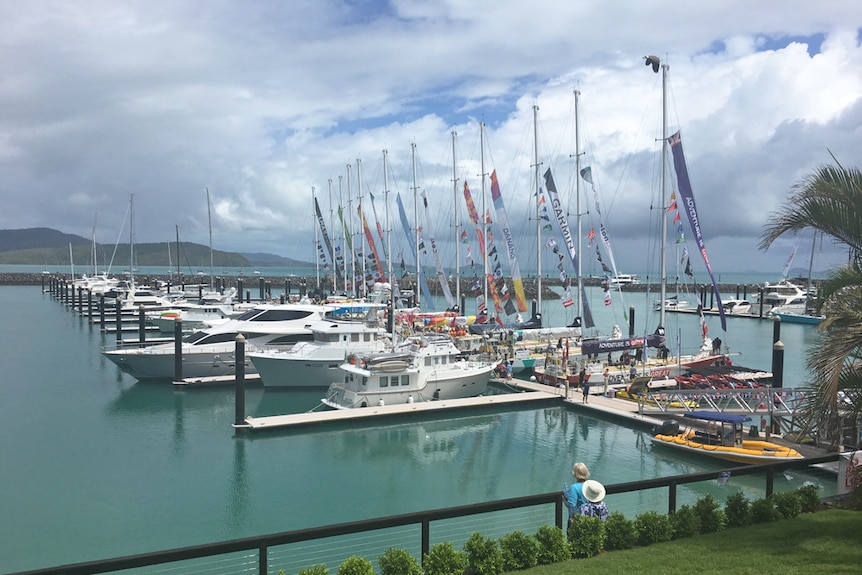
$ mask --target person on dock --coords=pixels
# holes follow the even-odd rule
[[[599,517],[603,522],[606,521],[609,515],[609,510],[604,500],[606,491],[603,485],[597,481],[593,480],[586,480],[582,486],[582,491],[587,503],[582,504],[579,510],[580,516],[593,517]]]
[[[506,362],[506,371],[507,379],[512,379],[513,375],[513,362],[514,361],[510,360]]]
[[[590,375],[585,372],[583,367],[580,373],[581,373],[581,387],[583,396],[582,399],[582,403],[588,403],[589,394],[590,388]]]
[[[564,500],[569,510],[569,523],[574,516],[580,514],[581,507],[588,502],[584,494],[583,487],[590,474],[587,466],[583,462],[578,462],[573,465],[572,475],[576,482],[571,485],[566,485],[563,492]]]
[[[636,365],[632,364],[629,371],[630,379],[630,381],[633,381],[637,375],[637,370]]]

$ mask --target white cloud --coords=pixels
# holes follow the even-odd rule
[[[444,257],[455,257],[446,236],[453,217],[451,130],[458,131],[459,178],[480,191],[479,120],[487,121],[485,172],[496,168],[513,225],[523,227],[524,254],[535,250],[530,194],[534,189],[532,105],[539,105],[539,143],[541,168],[553,167],[559,187],[573,183],[573,88],[581,90],[581,162],[593,166],[604,214],[624,268],[643,263],[658,177],[655,165],[661,96],[660,77],[643,66],[642,55],[656,53],[671,64],[670,128],[682,130],[691,175],[715,269],[780,269],[789,250],[781,242],[765,255],[755,249],[766,218],[802,176],[830,159],[828,148],[848,165],[856,165],[862,88],[862,5],[835,0],[698,3],[660,2],[416,2],[134,2],[38,0],[0,5],[0,193],[15,205],[0,213],[0,228],[48,226],[89,237],[95,210],[104,242],[116,236],[134,192],[138,241],[166,241],[179,224],[183,240],[207,242],[205,187],[213,194],[216,247],[240,251],[267,251],[312,261],[311,187],[328,210],[330,178],[337,199],[339,176],[346,196],[346,164],[352,163],[352,193],[358,193],[356,160],[361,158],[364,189],[383,196],[382,149],[389,150],[390,188],[412,203],[411,142],[417,145],[419,187],[426,190],[440,220],[434,224]]]

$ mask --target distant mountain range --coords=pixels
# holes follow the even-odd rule
[[[63,265],[70,263],[70,245],[72,261],[79,265],[93,265],[93,241],[78,235],[64,233],[50,228],[28,228],[13,230],[0,230],[0,264]],[[210,250],[208,246],[190,242],[164,243],[134,243],[135,266],[176,266],[178,261],[180,267],[204,268],[210,266]],[[213,265],[220,267],[287,267],[308,266],[312,264],[268,253],[241,253],[212,250]],[[100,269],[110,263],[115,267],[129,267],[130,247],[127,243],[114,245],[96,244],[95,249],[96,264]]]

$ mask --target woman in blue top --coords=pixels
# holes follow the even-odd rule
[[[583,485],[589,476],[589,471],[586,465],[582,461],[574,464],[572,471],[575,482],[564,489],[563,496],[569,511],[569,521],[571,521],[572,517],[579,514],[582,505],[588,503],[583,490]]]

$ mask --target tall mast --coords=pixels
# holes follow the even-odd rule
[[[129,270],[130,284],[134,286],[134,215],[133,207],[134,203],[134,194],[131,194],[130,199],[130,230],[129,234],[130,252],[130,259]]]
[[[459,206],[458,189],[457,164],[456,145],[457,132],[452,130],[453,176],[453,200],[454,216],[455,238],[455,245],[456,267],[455,271],[456,283],[456,303],[459,307],[461,300],[460,261],[460,242],[459,231],[460,225],[458,204]],[[459,308],[460,313],[464,315],[464,311]]]
[[[207,198],[208,219],[209,237],[210,259],[210,290],[213,291],[214,287],[214,276],[213,253],[212,231],[211,214],[211,207],[209,191],[207,186],[206,190]]]
[[[667,128],[667,73],[670,65],[661,64],[662,74],[662,163],[661,186],[661,240],[660,263],[661,272],[660,315],[660,328],[664,328],[666,315],[666,298],[667,288],[666,265],[667,209],[665,205],[667,197],[666,193],[667,185],[667,161],[668,151]]]
[[[394,302],[396,290],[393,274],[391,243],[391,239],[389,203],[389,199],[388,164],[387,160],[388,156],[388,151],[384,148],[383,154],[384,190],[386,245],[389,256],[387,259],[387,280],[390,285],[390,306],[387,313],[394,314]],[[392,316],[394,322],[394,315]]]
[[[577,281],[577,294],[575,299],[577,300],[577,315],[581,316],[582,312],[581,305],[582,307],[581,295],[583,292],[582,265],[583,258],[582,247],[582,233],[580,181],[580,156],[581,154],[579,144],[579,105],[580,91],[574,89],[575,103],[575,161],[576,165],[575,174],[576,188],[575,192],[576,196],[577,236],[577,253],[581,256],[578,258]]]
[[[348,269],[348,260],[346,251],[347,245],[347,235],[345,231],[345,224],[343,218],[344,214],[343,213],[343,176],[339,175],[338,177],[339,185],[339,207],[341,211],[341,239],[343,268],[344,290],[345,294],[347,293]]]
[[[364,212],[361,217],[357,221],[360,228],[357,232],[357,236],[360,242],[361,248],[360,252],[361,256],[361,267],[362,279],[360,295],[364,296],[367,295],[367,269],[366,246],[366,242],[363,235],[364,229],[362,220],[365,216]],[[357,169],[358,208],[358,212],[362,212],[362,200],[363,198],[361,180],[361,159],[356,159]]]
[[[416,160],[415,156],[416,146],[415,142],[411,142],[412,175],[414,199],[414,214],[415,236],[416,254],[415,252],[416,262],[416,271],[415,294],[417,307],[420,306],[421,300],[420,278],[421,268],[420,261],[419,236],[418,196],[418,189],[416,179]]]
[[[318,235],[318,227],[316,224],[312,226],[314,231],[313,236],[313,250],[315,261],[315,267],[316,289],[320,289],[320,277],[319,273],[320,253],[320,249]],[[314,186],[311,187],[312,195],[312,204],[311,208],[312,212],[312,222],[316,221],[316,211],[315,207],[316,191]]]
[[[329,232],[331,235],[334,231],[333,208],[332,185],[332,178],[328,178],[328,185],[329,207]],[[337,283],[337,258],[335,257],[335,253],[330,254],[332,261],[332,293],[336,293],[338,288]]]
[[[540,174],[538,155],[537,113],[539,109],[537,105],[533,105],[534,135],[534,162],[533,166],[535,171],[534,180],[535,178],[536,212],[537,270],[537,312],[542,315],[542,269],[541,214],[540,205],[541,197]]]
[[[176,241],[176,269],[177,281],[180,281],[180,273],[181,275],[180,266],[180,249],[179,238],[178,225],[175,225]]]
[[[486,317],[490,320],[490,314],[488,302],[488,274],[489,270],[488,259],[488,233],[487,219],[485,215],[486,211],[486,197],[484,153],[484,137],[485,123],[481,121],[480,127],[481,184],[482,204],[482,212],[480,216],[485,249],[482,255],[483,261],[483,298],[485,303]]]
[[[351,271],[351,278],[353,294],[354,296],[358,295],[356,280],[356,265],[355,250],[353,246],[354,237],[353,232],[353,228],[351,224],[352,220],[352,210],[351,175],[351,164],[346,164],[347,174],[347,184],[348,206],[347,220],[348,226],[347,234],[349,235],[351,243],[350,251]]]

